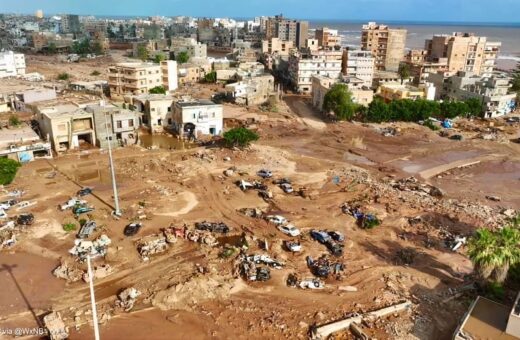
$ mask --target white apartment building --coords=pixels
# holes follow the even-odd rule
[[[172,91],[177,88],[176,83],[177,75],[176,64],[168,61],[159,64],[134,62],[136,63],[121,63],[109,68],[109,84],[111,95],[136,94],[146,94],[151,89],[158,86],[165,86],[166,91]],[[176,71],[172,74],[168,73],[172,70]]]
[[[340,77],[342,66],[342,51],[314,51],[307,55],[303,55],[296,53],[289,56],[289,76],[292,83],[298,92],[306,94],[310,94],[312,90],[312,77],[317,75],[329,77],[335,79]]]
[[[12,51],[5,52],[0,52],[0,78],[11,77],[19,75],[24,75],[26,67],[24,54],[19,54]]]
[[[350,77],[354,77],[363,80],[362,86],[371,87],[373,82],[375,59],[372,55],[370,51],[354,50],[345,50],[344,52],[346,55],[346,63],[343,70],[343,75]]]
[[[173,126],[175,131],[182,136],[189,136],[192,132],[194,136],[203,135],[220,135],[223,130],[223,106],[219,104],[216,104],[208,100],[184,99],[175,103],[173,107]]]

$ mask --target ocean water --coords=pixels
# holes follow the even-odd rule
[[[520,62],[520,24],[473,24],[469,25],[453,24],[429,24],[407,23],[388,23],[390,27],[400,28],[404,28],[408,30],[407,39],[407,48],[412,49],[420,49],[424,48],[425,39],[431,38],[435,34],[451,34],[454,32],[463,32],[474,33],[475,35],[488,37],[488,41],[498,41],[502,43],[499,59]],[[310,28],[313,29],[321,27],[325,27],[338,30],[338,34],[342,36],[342,45],[352,47],[359,47],[361,38],[361,31],[363,23],[357,23],[337,21],[310,21]]]

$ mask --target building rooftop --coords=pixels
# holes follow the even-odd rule
[[[467,316],[460,327],[458,334],[465,336],[469,339],[480,340],[478,339],[509,340],[518,340],[518,338],[514,336],[505,333],[506,328],[510,312],[510,308],[501,304],[495,302],[483,297],[479,296],[470,309]]]
[[[160,101],[164,100],[168,101],[173,101],[174,99],[175,98],[171,95],[167,94],[139,94],[141,95],[137,95],[133,96],[133,98],[142,102],[149,101]]]
[[[158,64],[153,63],[135,62],[128,62],[124,63],[118,63],[114,66],[111,67],[117,67],[136,68],[153,68],[160,67],[160,65]]]
[[[177,106],[178,105],[181,107],[185,107],[202,106],[219,105],[210,100],[204,99],[189,99],[187,100],[182,100],[177,102]]]
[[[36,133],[30,126],[26,125],[22,125],[21,127],[15,128],[4,129],[0,129],[0,147],[5,147],[13,144],[26,143],[30,143],[41,140]]]
[[[48,117],[52,119],[55,118],[71,117],[83,115],[91,115],[87,111],[75,105],[71,104],[62,104],[64,105],[49,106],[40,108],[40,112]]]

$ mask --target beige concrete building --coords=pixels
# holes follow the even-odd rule
[[[111,95],[121,95],[130,93],[133,94],[139,94],[148,93],[151,88],[163,85],[163,77],[161,65],[149,63],[121,63],[109,68],[109,84]]]
[[[323,110],[323,105],[325,96],[334,84],[344,84],[351,93],[353,102],[364,106],[368,106],[372,102],[374,94],[372,90],[363,87],[363,80],[353,77],[346,77],[338,79],[322,76],[313,76],[312,81],[312,102],[314,107],[321,111]]]
[[[377,91],[377,95],[387,102],[395,100],[408,99],[414,100],[419,99],[435,100],[435,92],[436,88],[433,84],[429,83],[423,86],[417,87],[405,84],[394,83],[392,84],[385,84],[380,86]]]
[[[315,34],[315,38],[318,42],[318,45],[323,48],[328,49],[329,49],[333,48],[337,46],[341,46],[341,36],[338,35],[338,31],[336,30],[332,30],[326,27],[322,27],[324,28],[316,29]]]
[[[361,50],[370,51],[375,58],[375,66],[377,70],[390,71],[397,71],[400,63],[404,58],[407,33],[407,29],[394,29],[384,25],[380,25],[370,21],[368,24],[362,26]]]
[[[452,35],[434,35],[432,39],[426,40],[425,45],[428,60],[435,62],[447,59],[448,71],[455,73],[460,71],[471,72],[477,75],[487,76],[491,76],[496,64],[496,59],[501,46],[500,42],[489,42],[486,37],[480,37],[470,33],[455,33]]]
[[[94,119],[93,114],[86,111],[75,105],[70,104],[50,106],[38,108],[37,118],[42,137],[51,143],[52,147],[58,154],[73,149],[79,149],[83,147],[90,147],[95,144],[96,139],[96,135],[94,127]]]
[[[274,77],[270,74],[267,73],[262,75],[244,78],[238,82],[229,84],[225,86],[225,91],[228,97],[238,104],[249,106],[250,105],[259,105],[264,103],[268,100],[270,96],[275,94]]]
[[[272,38],[269,40],[262,40],[262,53],[275,54],[282,56],[288,56],[290,51],[290,50],[294,48],[294,45],[292,41],[283,41],[278,38]]]
[[[306,41],[308,37],[309,23],[306,21],[301,21],[293,20],[285,18],[281,15],[269,18],[266,23],[266,37],[268,40],[272,38],[278,38],[284,41],[292,41],[294,45],[299,48],[304,47]]]
[[[141,123],[148,128],[151,133],[161,133],[169,126],[173,124],[172,115],[172,107],[174,99],[171,95],[153,94],[145,94],[132,97],[131,101],[136,110],[141,113]]]

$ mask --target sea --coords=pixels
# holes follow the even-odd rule
[[[383,23],[396,28],[404,28],[408,30],[406,47],[409,49],[424,49],[425,40],[430,38],[435,34],[451,34],[455,32],[460,32],[473,33],[478,36],[482,36],[487,37],[488,41],[498,41],[502,43],[497,63],[499,69],[513,69],[520,60],[520,23],[501,24],[483,24],[477,23],[473,24],[443,23],[390,22]],[[360,46],[362,25],[367,22],[352,22],[329,20],[309,20],[311,30],[315,30],[316,28],[327,27],[331,29],[338,30],[338,34],[342,36],[342,46],[356,48]]]

